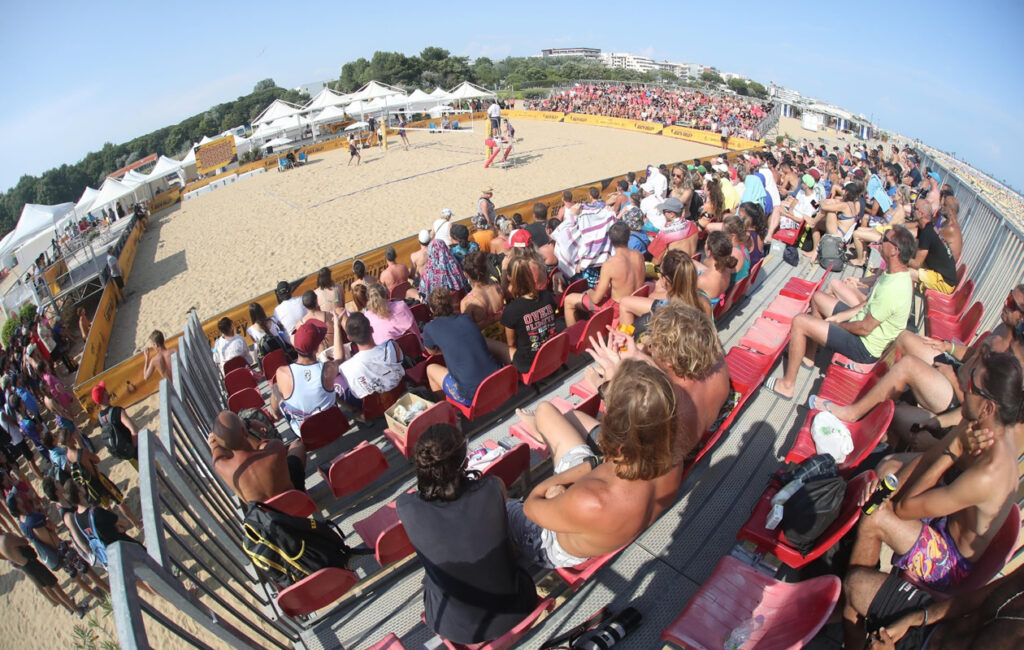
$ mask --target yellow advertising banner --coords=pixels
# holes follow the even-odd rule
[[[501,116],[511,119],[531,119],[556,122],[561,122],[566,115],[560,112],[540,111],[530,111],[514,109],[502,109]]]
[[[156,195],[149,206],[150,213],[154,214],[171,206],[179,202],[181,194],[181,187],[177,185],[172,185],[169,189]]]
[[[104,360],[116,309],[116,300],[114,296],[114,288],[109,285],[104,289],[97,307],[88,336],[85,342],[83,354],[79,364],[76,382],[95,376],[103,370]]]
[[[229,135],[198,146],[195,151],[196,155],[197,171],[200,175],[212,172],[237,160],[236,152],[233,135]]]

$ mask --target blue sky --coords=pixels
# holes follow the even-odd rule
[[[37,174],[66,162],[72,164],[107,141],[120,143],[249,92],[257,81],[269,77],[286,87],[339,76],[342,63],[381,49],[415,54],[432,44],[469,57],[538,54],[542,47],[583,46],[645,54],[661,60],[704,63],[767,83],[773,81],[873,118],[878,124],[950,152],[1024,190],[1024,170],[1017,160],[1024,147],[1024,42],[1018,30],[1024,22],[1024,2],[926,3],[864,2],[853,5],[784,5],[735,1],[724,7],[692,2],[660,4],[664,15],[652,16],[646,5],[627,9],[619,2],[576,3],[524,2],[475,6],[469,11],[442,14],[399,2],[361,4],[357,11],[348,3],[213,2],[139,3],[5,2],[0,13],[0,78],[7,89],[0,111],[0,140],[8,151],[0,163],[0,190],[10,188],[22,174]]]

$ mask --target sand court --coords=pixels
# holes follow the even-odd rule
[[[149,229],[141,240],[135,266],[127,284],[127,297],[116,318],[105,363],[109,368],[142,347],[151,331],[158,328],[168,335],[180,331],[187,311],[194,306],[204,319],[273,288],[280,279],[292,280],[315,272],[319,268],[429,228],[446,206],[459,218],[474,215],[481,187],[493,186],[495,205],[501,206],[657,163],[685,160],[720,152],[716,147],[666,137],[586,125],[517,120],[516,166],[483,169],[484,154],[482,122],[474,134],[409,132],[410,150],[406,152],[397,137],[386,152],[377,147],[362,151],[362,165],[350,165],[347,148],[326,152],[305,166],[281,173],[272,170],[203,195],[150,220]]]

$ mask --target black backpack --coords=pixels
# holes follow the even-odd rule
[[[781,527],[787,542],[805,556],[813,549],[819,537],[839,516],[846,493],[846,481],[838,475],[838,468],[833,457],[827,454],[818,454],[805,460],[791,472],[781,473],[775,477],[783,484],[799,477],[805,484],[785,502]]]
[[[266,356],[272,352],[279,349],[284,351],[286,362],[291,363],[296,360],[297,355],[293,347],[284,341],[281,337],[274,335],[268,333],[258,340],[257,347],[257,359],[261,361]]]
[[[698,221],[700,217],[704,203],[704,200],[697,191],[692,192],[690,201],[688,219],[692,221]]]
[[[243,521],[244,536],[243,549],[261,575],[280,586],[286,586],[301,580],[319,570],[328,567],[347,569],[352,550],[346,545],[336,525],[318,516],[301,518],[286,514],[262,502],[250,502]]]
[[[119,422],[122,408],[114,406],[100,412],[98,418],[104,443],[109,452],[115,457],[125,460],[132,460],[137,458],[138,454],[137,449],[133,442],[129,431]]]
[[[821,267],[825,269],[831,268],[833,272],[839,273],[843,271],[846,259],[845,241],[839,236],[826,234],[822,236],[819,246],[818,255],[818,262]]]

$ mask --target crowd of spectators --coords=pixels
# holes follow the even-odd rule
[[[544,99],[525,101],[525,109],[604,116],[661,123],[665,125],[675,125],[719,133],[726,127],[729,134],[754,140],[761,139],[756,127],[770,110],[770,105],[749,98],[685,88],[673,90],[655,86],[620,84],[578,84],[571,88],[559,91]]]

